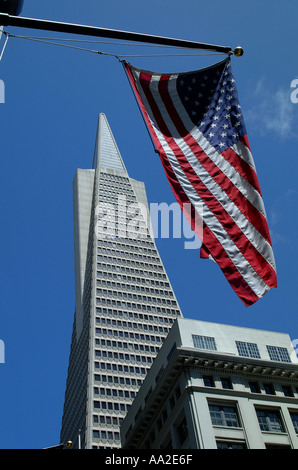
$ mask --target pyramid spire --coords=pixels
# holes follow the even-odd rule
[[[104,113],[100,113],[98,120],[97,134],[95,148],[93,163],[93,169],[101,167],[114,170],[122,171],[127,173],[127,171],[123,161],[119,150],[106,117]]]

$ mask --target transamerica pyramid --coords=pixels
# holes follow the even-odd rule
[[[73,186],[75,277],[75,310],[61,431],[61,442],[73,441],[73,448],[92,449],[120,447],[120,426],[139,388],[173,323],[176,318],[182,316],[179,306],[151,233],[148,205],[144,183],[130,178],[104,113],[99,114],[97,133],[92,169],[77,169]]]

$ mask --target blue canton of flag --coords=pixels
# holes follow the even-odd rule
[[[246,131],[241,109],[238,99],[235,81],[230,62],[223,61],[221,71],[219,66],[209,68],[195,72],[191,72],[179,75],[177,79],[177,91],[182,102],[192,121],[201,131],[208,140],[212,146],[220,152],[230,147],[246,134]]]

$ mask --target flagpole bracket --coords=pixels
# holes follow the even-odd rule
[[[143,42],[149,44],[154,44],[192,49],[204,50],[228,54],[233,51],[230,47],[218,45],[201,43],[194,41],[180,39],[146,34],[127,31],[117,30],[91,26],[85,25],[53,21],[9,15],[0,11],[0,25],[27,28],[31,29],[52,31],[89,36],[102,37],[108,38]]]

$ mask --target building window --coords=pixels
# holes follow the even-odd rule
[[[292,389],[290,385],[282,385],[282,390],[285,396],[289,397],[293,397],[294,396],[293,393]]]
[[[291,362],[287,349],[283,347],[272,346],[268,346],[267,344],[267,348],[270,359],[274,361],[283,362]]]
[[[261,393],[260,386],[259,388],[259,383],[257,382],[251,382],[250,380],[249,385],[249,386],[251,393]]]
[[[290,412],[290,414],[293,424],[294,428],[296,433],[298,434],[298,413],[294,412]]]
[[[266,449],[270,449],[268,450],[275,449],[284,450],[291,449],[291,446],[290,445],[278,444],[265,444]]]
[[[275,410],[263,409],[257,409],[256,412],[258,419],[260,427],[262,431],[276,432],[280,433],[285,431],[283,427],[282,422],[279,411]]]
[[[275,391],[273,385],[270,383],[265,383],[263,384],[265,393],[269,395],[275,395]]]
[[[236,442],[230,441],[232,442],[224,441],[218,441],[217,444],[217,449],[246,449],[246,446],[244,442]]]
[[[204,375],[203,375],[202,379],[203,377],[204,386],[209,387],[215,387],[214,381],[212,376]]]
[[[236,341],[236,345],[238,352],[240,356],[256,358],[260,358],[260,356],[257,344],[253,343],[238,341]]]
[[[221,379],[222,388],[227,389],[231,389],[233,388],[232,385],[231,379],[227,377],[221,377],[220,381]]]
[[[237,427],[240,427],[240,425],[237,411],[236,406],[214,405],[209,405],[210,414],[213,426]]]
[[[213,337],[202,336],[196,335],[192,335],[194,347],[204,349],[212,350],[216,350],[217,349],[216,347],[215,338]]]

